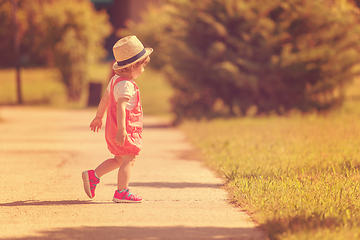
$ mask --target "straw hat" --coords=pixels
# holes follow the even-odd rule
[[[112,68],[115,70],[124,68],[144,59],[150,55],[153,51],[153,49],[151,48],[144,48],[143,44],[140,41],[136,36],[127,36],[117,41],[113,47],[113,51],[116,62],[114,64]]]

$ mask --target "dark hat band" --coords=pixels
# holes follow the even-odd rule
[[[123,66],[131,63],[137,60],[143,56],[144,56],[146,52],[145,47],[141,52],[130,58],[126,60],[122,61],[118,61],[117,64],[119,66]]]

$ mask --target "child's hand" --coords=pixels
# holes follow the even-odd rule
[[[92,121],[90,125],[91,130],[94,132],[96,131],[97,132],[101,129],[102,125],[102,118],[98,117],[95,117]]]
[[[125,129],[123,130],[119,129],[117,132],[115,139],[115,143],[120,146],[123,146],[127,137],[127,133]]]

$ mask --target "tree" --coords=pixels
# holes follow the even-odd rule
[[[105,37],[110,34],[111,26],[108,20],[108,15],[104,12],[97,12],[90,1],[86,0],[67,1],[63,0],[19,0],[18,11],[21,39],[21,46],[22,60],[23,64],[39,66],[39,65],[54,66],[60,69],[61,79],[67,88],[69,100],[75,101],[79,99],[83,88],[83,84],[87,76],[87,69],[90,63],[95,61],[104,56],[106,52],[103,48],[103,42]],[[2,0],[0,14],[0,19],[5,21],[0,26],[0,36],[5,38],[0,40],[4,47],[4,60],[8,55],[9,59],[13,59],[13,52],[6,49],[13,49],[11,40],[9,36],[12,30],[8,30],[12,17],[7,11],[10,0]],[[3,66],[9,66],[7,62],[2,62]]]
[[[195,1],[185,0],[179,1],[167,0],[160,9],[153,8],[144,18],[144,25],[129,24],[130,29],[149,45],[154,47],[156,54],[152,57],[156,65],[167,73],[170,81],[176,90],[176,94],[173,99],[173,108],[179,121],[183,118],[194,118],[211,117],[218,113],[230,115],[243,115],[251,108],[256,108],[258,114],[274,112],[281,114],[295,108],[305,112],[315,110],[328,110],[341,105],[344,98],[343,88],[358,74],[355,67],[359,61],[360,35],[359,15],[354,6],[345,0],[275,0],[271,1],[251,0],[213,0]]]
[[[360,8],[360,0],[354,0],[354,1],[359,8]]]
[[[44,13],[42,21],[47,23],[42,30],[45,34],[43,43],[40,42],[40,46],[46,45],[48,50],[52,49],[49,54],[53,54],[54,63],[59,69],[61,73],[63,81],[68,88],[68,95],[70,100],[78,100],[81,94],[83,87],[83,83],[87,76],[87,68],[90,63],[104,56],[105,52],[103,45],[104,38],[110,33],[110,26],[106,13],[97,13],[90,1],[59,1],[57,0],[52,3],[42,6]]]

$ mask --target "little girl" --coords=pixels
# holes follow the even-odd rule
[[[109,151],[116,156],[113,158],[103,161],[95,170],[89,170],[82,173],[85,191],[90,198],[95,197],[95,189],[100,180],[101,176],[118,168],[118,180],[117,187],[113,199],[114,202],[141,202],[142,198],[131,193],[128,188],[131,173],[135,160],[141,149],[142,129],[142,112],[139,89],[133,80],[136,79],[143,73],[145,65],[150,61],[149,55],[153,52],[153,48],[145,48],[136,36],[128,36],[117,41],[113,47],[113,51],[116,61],[112,67],[115,72],[108,85],[107,91],[101,100],[95,117],[90,125],[91,131],[99,131],[102,126],[102,121],[104,114],[107,108],[107,114],[105,130],[105,136]]]

